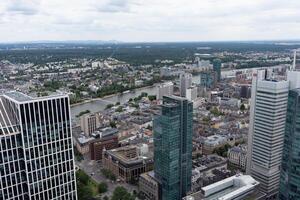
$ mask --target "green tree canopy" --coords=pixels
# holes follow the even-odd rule
[[[134,200],[134,196],[128,192],[127,191],[124,187],[120,186],[116,187],[113,193],[113,195],[111,199],[112,200]]]

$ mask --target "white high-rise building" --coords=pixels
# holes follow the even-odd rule
[[[196,87],[191,87],[187,89],[186,92],[186,97],[189,101],[193,101],[197,98],[197,94],[198,88]]]
[[[163,98],[163,96],[172,96],[174,91],[174,84],[171,82],[166,82],[162,84],[157,87],[157,99],[162,100]]]
[[[192,74],[186,73],[182,73],[184,74],[180,74],[180,96],[182,97],[186,97],[186,90],[192,86]]]
[[[70,106],[68,95],[60,95],[48,97],[34,98],[18,92],[10,92],[0,95],[0,180],[0,199],[11,200],[40,200],[44,199],[61,200],[77,200],[76,188],[75,169],[71,127]]]
[[[260,182],[260,189],[267,194],[268,197],[276,196],[278,192],[280,173],[280,169],[282,156],[283,144],[287,106],[288,93],[290,88],[297,87],[298,83],[297,79],[300,79],[299,72],[288,72],[288,81],[277,81],[272,79],[272,75],[269,75],[270,71],[264,70],[258,70],[256,74],[253,75],[252,86],[252,91],[249,132],[248,137],[248,151],[247,174],[251,174],[253,178]]]

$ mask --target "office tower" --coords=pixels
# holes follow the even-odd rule
[[[202,71],[204,72],[200,72],[200,86],[204,88],[213,88],[215,85],[217,81],[217,77],[216,72],[212,71]]]
[[[251,96],[251,87],[247,85],[242,85],[240,89],[240,97],[242,98],[249,99]]]
[[[197,97],[198,93],[197,95],[198,91],[198,88],[194,86],[195,87],[191,87],[186,90],[186,98],[190,101],[194,101]]]
[[[216,72],[217,76],[217,81],[219,82],[221,78],[221,68],[222,64],[220,59],[214,59],[213,62],[213,70]]]
[[[296,192],[300,190],[300,176],[298,171],[300,163],[300,154],[299,156],[300,148],[300,125],[299,127],[300,121],[300,89],[296,89],[289,92],[288,101],[288,105],[286,121],[286,126],[284,140],[284,146],[282,160],[281,176],[280,185],[280,193],[279,198],[283,200],[300,199],[300,192]]]
[[[33,98],[18,92],[9,92],[0,95],[0,195],[0,199],[11,200],[9,199],[36,200],[53,199],[62,200],[66,199],[77,200],[76,191],[76,186],[73,153],[69,100],[68,95],[60,95],[49,97],[37,98]]]
[[[280,192],[279,197],[281,200],[285,200],[300,199],[300,193],[298,192],[300,189],[300,176],[298,171],[300,164],[300,140],[299,142],[300,134],[300,128],[299,124],[300,120],[300,71],[294,71],[292,72],[288,72],[288,79],[290,82],[290,89],[288,97],[288,102],[286,119],[284,141],[284,145],[283,149],[281,170],[280,183]]]
[[[180,74],[180,96],[182,97],[186,97],[186,90],[190,87],[192,86],[192,74],[186,73],[182,73],[184,74]]]
[[[163,96],[169,96],[173,95],[174,88],[174,84],[171,82],[167,82],[165,83],[164,83],[158,86],[157,88],[158,92],[157,95],[157,99],[162,100],[163,98]]]
[[[100,127],[100,116],[94,113],[92,114],[86,114],[80,117],[80,125],[81,129],[87,137],[88,136],[89,136],[96,131],[96,129]]]
[[[155,117],[153,122],[154,138],[154,167],[155,177],[159,182],[161,186],[162,200],[179,200],[187,194],[191,187],[192,161],[192,122],[193,104],[184,98],[173,96],[171,97],[163,96],[163,104],[161,107],[161,114]]]
[[[248,139],[248,149],[247,174],[251,174],[254,179],[260,182],[260,189],[267,194],[268,197],[277,196],[279,185],[280,169],[283,143],[283,139],[285,126],[285,122],[289,85],[289,81],[276,81],[267,78],[271,77],[266,70],[258,70],[256,75],[254,74],[252,82],[250,120]]]

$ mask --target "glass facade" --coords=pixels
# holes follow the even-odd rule
[[[193,104],[186,99],[178,97],[169,97],[163,96],[163,104],[161,110],[161,115],[155,117],[154,122],[154,168],[155,176],[159,181],[161,185],[162,200],[178,200],[187,194],[191,187],[192,159],[192,122]]]
[[[2,108],[0,103],[0,123],[2,135],[0,131],[0,173],[1,177],[0,190],[0,199],[40,200],[45,199],[63,199],[77,200],[76,193],[75,168],[73,156],[71,128],[69,105],[69,100],[67,96],[60,96],[56,98],[45,98],[38,100],[31,100],[20,102],[14,100],[6,99],[5,96],[1,98],[6,103]],[[11,131],[5,131],[5,127],[15,127],[7,129]]]
[[[217,74],[217,81],[219,82],[221,78],[221,68],[222,64],[220,59],[214,59],[213,62],[213,69]]]
[[[289,91],[287,114],[284,141],[284,147],[283,152],[281,173],[280,182],[280,193],[279,198],[282,200],[293,200],[300,199],[300,89],[298,89]]]

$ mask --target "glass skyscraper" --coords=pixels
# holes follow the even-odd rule
[[[171,97],[163,96],[163,104],[161,107],[161,114],[155,117],[153,126],[154,128],[154,167],[155,176],[161,184],[161,200],[179,200],[188,193],[191,187],[192,161],[192,131],[193,127],[192,120],[193,107],[192,102],[190,102],[185,98],[173,96]]]
[[[214,59],[213,62],[213,69],[217,74],[217,81],[219,82],[221,78],[221,69],[222,63],[220,59]]]
[[[300,89],[295,89],[290,91],[289,92],[287,113],[285,130],[284,143],[281,172],[280,181],[280,193],[279,198],[282,200],[293,200],[300,199]]]
[[[42,200],[46,199],[77,200],[76,191],[75,172],[71,128],[69,99],[67,95],[60,95],[48,97],[36,98],[31,97],[18,92],[10,92],[0,95],[0,195],[0,199],[11,200]]]

